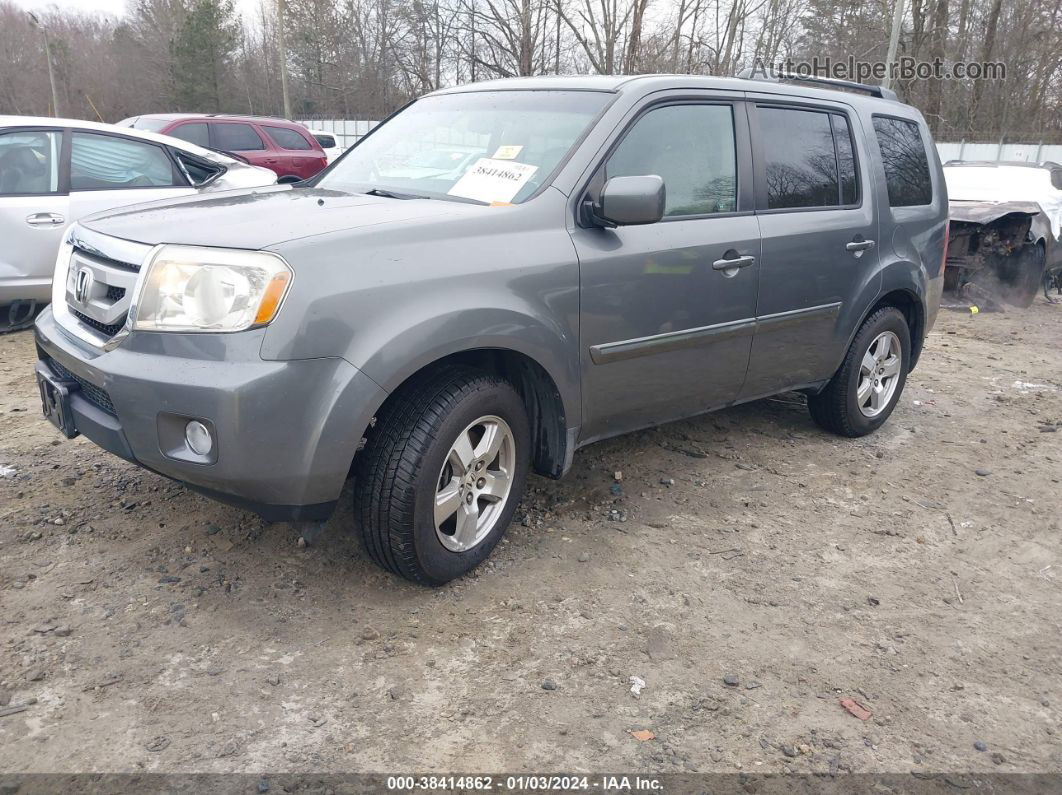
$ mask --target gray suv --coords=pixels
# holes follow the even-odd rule
[[[875,431],[894,409],[938,309],[947,232],[947,196],[941,169],[922,115],[882,89],[847,83],[832,91],[786,81],[667,76],[524,79],[483,83],[432,93],[396,113],[311,182],[142,205],[88,218],[71,228],[57,262],[52,305],[36,320],[37,372],[45,413],[69,437],[83,434],[112,453],[274,521],[321,521],[329,516],[351,474],[364,548],[378,564],[416,582],[438,586],[468,571],[489,555],[513,517],[530,471],[558,479],[570,468],[576,448],[604,438],[794,389],[805,393],[815,422],[850,438]]]

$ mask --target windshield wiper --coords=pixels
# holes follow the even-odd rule
[[[421,199],[427,199],[430,197],[416,194],[402,193],[380,188],[375,188],[364,192],[368,195],[402,200]]]

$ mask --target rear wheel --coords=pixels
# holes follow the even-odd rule
[[[364,450],[358,456],[354,505],[360,519],[363,542],[369,555],[377,564],[416,583],[439,586],[471,570],[489,555],[508,527],[524,490],[529,464],[530,432],[523,401],[509,383],[493,375],[461,368],[422,379],[402,389],[379,419]]]
[[[857,437],[869,434],[884,424],[894,409],[903,390],[910,364],[910,333],[905,317],[896,307],[884,307],[871,315],[860,328],[840,368],[822,392],[808,398],[808,405],[812,417],[821,427],[843,436]]]

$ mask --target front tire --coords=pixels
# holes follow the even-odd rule
[[[896,307],[883,307],[867,318],[856,335],[840,368],[822,392],[808,398],[808,407],[814,421],[826,430],[847,437],[859,437],[874,432],[888,419],[902,395],[910,365],[911,339],[905,316]]]
[[[356,464],[355,506],[366,551],[377,564],[418,584],[439,586],[470,571],[488,557],[508,527],[525,488],[530,456],[530,431],[524,402],[509,383],[495,375],[460,367],[417,380],[402,389],[383,412]]]

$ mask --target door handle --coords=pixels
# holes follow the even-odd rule
[[[848,243],[847,243],[845,247],[848,252],[861,252],[872,249],[875,245],[875,241],[867,239],[856,239]]]
[[[751,266],[755,263],[756,258],[750,255],[746,255],[730,259],[722,259],[714,261],[712,266],[714,270],[727,271]]]
[[[37,213],[26,217],[26,224],[36,227],[54,227],[65,223],[65,219],[62,215],[55,213]]]

